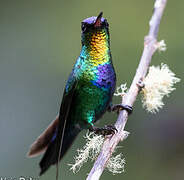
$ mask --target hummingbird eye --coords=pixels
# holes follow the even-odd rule
[[[86,29],[87,28],[85,23],[82,23],[82,31],[85,31]]]
[[[81,28],[83,32],[88,30],[93,26],[87,23],[84,23],[83,21]]]

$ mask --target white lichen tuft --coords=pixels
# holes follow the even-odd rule
[[[118,86],[116,91],[118,92],[114,93],[114,96],[122,96],[123,97],[126,93],[127,90],[126,83],[125,84],[121,84],[119,87]]]
[[[144,87],[142,90],[143,98],[142,97],[143,106],[148,112],[155,113],[159,111],[163,106],[164,105],[163,101],[163,97],[165,96],[169,96],[169,93],[176,89],[173,87],[175,83],[179,82],[180,80],[179,78],[175,77],[175,75],[169,68],[166,64],[161,64],[161,66],[156,66],[158,67],[152,66],[150,67],[147,75],[143,82],[145,86]]]
[[[92,132],[87,132],[85,137],[84,135],[84,137],[86,140],[87,141],[85,145],[82,149],[78,149],[77,151],[78,155],[73,159],[75,159],[75,163],[73,164],[67,164],[72,167],[69,169],[71,170],[75,173],[79,171],[83,164],[88,161],[88,159],[94,160],[96,158],[100,151],[102,147],[104,141],[104,137],[100,135],[97,135]]]
[[[167,49],[167,48],[166,44],[164,40],[160,40],[162,41],[156,43],[155,45],[156,49],[158,49],[159,52],[164,51],[168,50]]]
[[[125,157],[124,159],[122,153],[119,154],[115,156],[112,156],[109,160],[107,165],[107,169],[114,174],[120,173],[124,172],[125,161]]]
[[[160,0],[156,0],[154,6],[154,8],[160,8],[162,4],[162,1]]]
[[[121,142],[122,141],[128,138],[128,137],[130,133],[131,132],[125,131],[123,131],[123,137],[121,138]]]
[[[87,142],[86,143],[82,149],[76,151],[78,152],[77,156],[73,159],[75,159],[75,163],[73,164],[67,164],[72,167],[69,169],[73,171],[73,173],[77,173],[79,171],[83,164],[89,160],[93,161],[96,160],[96,159],[100,152],[105,139],[104,137],[100,135],[96,135],[95,133],[91,132],[87,132],[85,138]],[[121,153],[115,156],[112,156],[109,160],[107,164],[107,169],[114,174],[124,172],[125,159],[124,159],[122,154]],[[126,131],[124,135],[125,139],[127,137],[129,133],[127,132]]]

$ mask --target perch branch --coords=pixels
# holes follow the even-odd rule
[[[144,42],[144,48],[140,62],[133,80],[129,90],[127,94],[123,97],[122,102],[122,104],[133,106],[134,103],[139,92],[139,88],[137,85],[138,82],[144,78],[148,70],[151,60],[152,56],[156,50],[157,48],[157,37],[160,23],[163,12],[167,2],[167,0],[156,0],[154,6],[154,11],[150,21],[149,24],[150,27],[148,35],[145,37]],[[111,138],[107,138],[104,143],[103,147],[96,161],[87,178],[87,180],[99,180],[100,177],[111,155],[118,143],[124,139],[124,130],[128,117],[128,113],[124,110],[119,113],[119,114],[118,118],[115,124],[116,129],[117,128],[118,132]]]

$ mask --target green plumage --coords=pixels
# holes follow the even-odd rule
[[[97,17],[92,17],[85,19],[82,23],[82,47],[80,55],[77,60],[70,75],[66,85],[61,104],[59,116],[38,139],[31,149],[30,154],[31,156],[42,150],[47,149],[40,163],[41,172],[40,175],[44,173],[50,166],[57,163],[59,158],[61,159],[70,146],[77,135],[82,129],[86,128],[93,127],[95,122],[105,113],[111,102],[115,87],[116,81],[116,77],[112,61],[110,49],[110,45],[109,32],[107,20],[103,18],[102,13]],[[40,144],[44,144],[41,147]]]

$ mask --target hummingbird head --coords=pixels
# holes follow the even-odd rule
[[[108,29],[108,25],[109,26],[107,21],[106,19],[102,17],[103,13],[104,12],[100,12],[100,13],[96,18],[95,16],[91,17],[88,18],[83,20],[82,23],[82,27],[81,25],[82,31],[82,33],[86,33],[90,31],[94,31],[95,32],[97,30],[101,30],[105,28]]]
[[[91,44],[91,42],[95,42],[97,43],[101,41],[109,41],[109,31],[108,29],[109,25],[106,19],[102,17],[103,13],[102,11],[97,17],[90,17],[82,21],[81,27],[82,31],[82,44]]]

